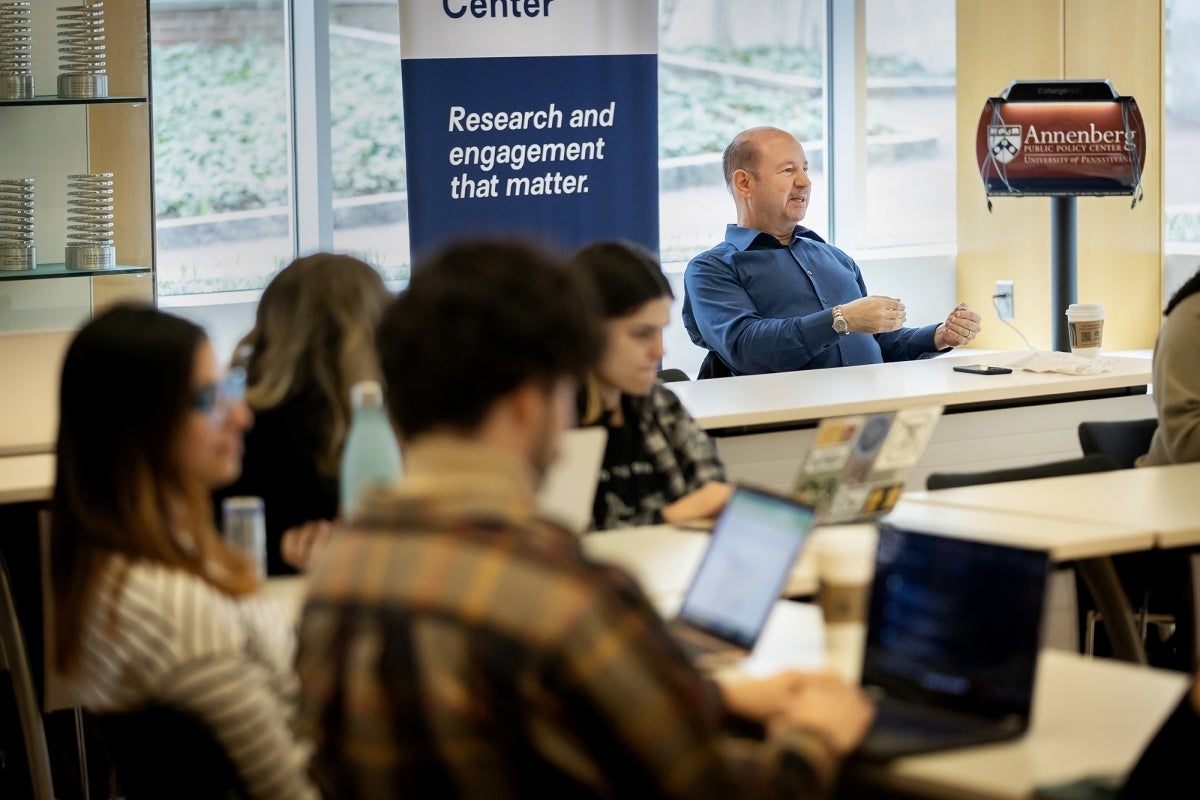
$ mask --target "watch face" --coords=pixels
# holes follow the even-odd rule
[[[842,316],[839,315],[834,317],[833,323],[833,327],[836,333],[843,334],[848,333],[848,324]]]

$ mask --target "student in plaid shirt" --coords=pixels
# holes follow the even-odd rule
[[[390,413],[404,440],[405,473],[399,485],[367,495],[359,516],[335,534],[314,568],[300,632],[301,729],[317,743],[312,769],[326,796],[342,798],[714,797],[819,797],[830,791],[841,757],[857,743],[873,714],[862,693],[830,676],[790,673],[722,686],[698,674],[669,636],[662,620],[628,573],[587,561],[574,534],[536,518],[534,491],[574,414],[575,376],[587,369],[599,352],[598,324],[587,287],[558,261],[522,243],[483,241],[456,244],[416,269],[408,288],[387,310],[378,334]],[[759,738],[736,738],[726,731],[734,720],[758,729]]]

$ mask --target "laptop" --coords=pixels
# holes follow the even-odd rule
[[[802,462],[792,490],[800,499],[816,508],[819,524],[868,521],[884,515],[894,507],[904,489],[910,470],[923,455],[943,410],[939,404],[877,413],[824,418],[819,424],[811,448]]]
[[[715,668],[739,661],[751,652],[815,522],[815,510],[793,498],[752,487],[738,485],[715,523],[707,548],[687,588],[677,615],[667,623],[673,635],[699,668]]]
[[[1043,605],[1049,568],[1047,552],[994,543],[964,540],[900,528],[885,522],[879,524],[876,568],[872,583],[862,677],[863,689],[877,702],[877,716],[856,753],[861,759],[880,760],[1012,739],[1021,736],[1029,726],[1040,643]]]
[[[600,425],[565,430],[560,438],[558,456],[547,471],[535,499],[540,515],[552,520],[577,533],[585,532],[591,524],[594,500],[607,442],[608,430]]]

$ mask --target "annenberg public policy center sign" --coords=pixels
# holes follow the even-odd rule
[[[1014,81],[1000,96],[987,99],[977,127],[976,150],[981,175],[987,196],[1013,196],[1138,195],[1146,154],[1146,134],[1142,118],[1133,97],[1118,96],[1109,81]]]

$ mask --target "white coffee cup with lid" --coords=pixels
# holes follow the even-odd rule
[[[1104,309],[1102,305],[1092,304],[1072,303],[1066,311],[1069,338],[1072,354],[1094,358],[1098,356],[1101,348],[1104,323]]]

